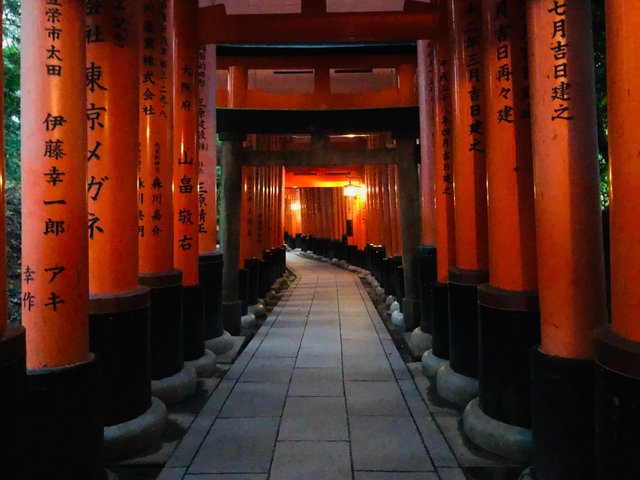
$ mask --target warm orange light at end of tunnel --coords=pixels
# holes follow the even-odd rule
[[[298,203],[291,203],[290,205],[290,209],[293,211],[297,211],[301,210],[301,205]]]
[[[347,184],[349,185],[344,186],[343,191],[344,196],[349,197],[356,197],[359,193],[361,188],[357,186],[352,184]]]

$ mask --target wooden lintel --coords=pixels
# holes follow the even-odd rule
[[[433,4],[407,1],[404,11],[331,13],[310,9],[298,14],[263,14],[227,15],[225,6],[221,4],[200,8],[197,23],[198,36],[201,44],[321,44],[335,42],[402,42],[437,38],[443,30],[444,21],[438,6]]]
[[[225,70],[232,66],[243,66],[249,69],[316,69],[322,67],[341,69],[393,68],[402,65],[417,65],[417,55],[401,54],[394,54],[390,55],[374,55],[352,56],[337,55],[321,56],[217,56],[217,69]]]
[[[312,151],[244,151],[243,165],[248,166],[344,166],[375,164],[391,164],[396,163],[397,157],[394,149],[379,149],[356,151],[346,151],[330,148],[324,152]]]

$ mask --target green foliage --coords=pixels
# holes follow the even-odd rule
[[[605,4],[605,0],[592,0],[593,33],[594,39],[594,55],[597,110],[598,121],[597,121],[601,195],[601,203],[603,208],[608,208],[609,204],[608,144],[607,93],[606,60]]]
[[[4,112],[5,132],[5,160],[7,181],[19,181],[20,177],[20,0],[4,0],[3,11],[3,44],[4,66],[4,96],[5,108]]]

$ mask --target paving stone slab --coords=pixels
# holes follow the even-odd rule
[[[286,402],[277,441],[348,441],[349,439],[346,410],[344,398],[340,397],[289,397]]]
[[[226,418],[216,420],[189,469],[187,473],[268,473],[279,424],[279,418]]]
[[[407,473],[391,472],[354,472],[354,480],[440,480],[437,474],[428,472],[411,472]]]
[[[267,474],[198,474],[194,475],[186,475],[183,480],[267,480],[268,476]]]
[[[287,392],[288,385],[285,383],[243,382],[239,382],[234,388],[224,405],[219,415],[219,418],[232,417],[278,417],[282,415],[283,408]]]
[[[409,411],[400,390],[398,385],[395,381],[391,382],[363,381],[345,381],[345,388],[347,405],[348,411],[350,416],[409,416]]]
[[[349,417],[354,470],[381,471],[403,471],[407,472],[434,471],[433,466],[428,456],[415,425],[410,417],[353,416]]]
[[[239,379],[240,382],[263,382],[267,380],[272,383],[289,383],[295,362],[295,358],[272,358],[254,357],[249,363]]]
[[[343,397],[344,393],[342,373],[342,368],[295,368],[293,374],[289,389],[288,396],[293,397],[297,396],[302,397]]]
[[[278,442],[277,444],[270,478],[274,480],[329,480],[348,479],[352,478],[349,451],[349,444],[345,442]]]
[[[394,381],[395,377],[385,354],[383,353],[375,357],[360,355],[345,355],[343,361],[343,365],[345,380],[364,381]]]
[[[441,480],[466,480],[466,477],[463,471],[459,468],[437,468],[437,472]]]

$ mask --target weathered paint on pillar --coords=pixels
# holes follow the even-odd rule
[[[398,164],[397,162],[400,219],[402,231],[402,261],[404,276],[404,284],[405,294],[403,311],[407,330],[412,330],[420,324],[420,310],[419,306],[420,292],[418,257],[418,248],[421,237],[420,190],[417,166],[415,159],[415,138],[399,138],[398,143]]]
[[[198,215],[199,209],[198,186],[198,149],[197,145],[199,96],[198,91],[198,46],[193,25],[197,14],[198,0],[173,0],[174,59],[173,80],[174,98],[173,163],[174,239],[173,243],[174,255],[174,266],[183,272],[183,285],[188,286],[199,285],[198,265],[199,251],[199,228]]]
[[[256,240],[255,229],[256,218],[255,220],[256,206],[255,198],[256,194],[257,174],[258,167],[242,167],[242,183],[241,220],[241,234],[240,238],[241,248],[240,262],[239,267],[243,268],[245,260],[254,257],[261,258],[261,252],[257,253],[258,247]]]
[[[484,54],[484,73],[486,110],[485,118],[488,197],[489,266],[490,285],[505,290],[523,292],[537,290],[537,280],[532,155],[531,151],[529,90],[526,30],[526,8],[522,2],[507,0],[483,0],[485,49]]]
[[[138,234],[137,177],[139,97],[139,29],[142,7],[138,2],[109,0],[99,8],[87,10],[87,41],[86,80],[88,112],[88,167],[87,186],[89,221],[89,284],[91,296],[131,291],[138,287]]]
[[[199,174],[198,192],[199,198],[199,212],[198,216],[199,230],[199,249],[201,254],[214,253],[217,249],[217,172],[216,111],[216,45],[202,45],[199,51],[199,107],[198,111],[199,119],[198,150]],[[201,2],[204,6],[210,6],[213,2],[208,0]]]
[[[418,40],[417,44],[418,50],[418,86],[420,121],[420,141],[421,163],[420,173],[421,185],[421,198],[422,228],[421,243],[425,245],[435,245],[436,241],[435,198],[435,182],[434,177],[435,171],[434,126],[433,122],[434,108],[434,69],[433,60],[434,50],[433,42],[425,40]]]
[[[246,102],[248,83],[248,75],[247,68],[242,66],[230,66],[228,73],[228,94],[229,92],[228,102],[229,108],[241,108],[245,106]]]
[[[485,111],[482,100],[482,64],[480,0],[450,0],[453,42],[453,80],[454,84],[452,97],[453,123],[453,138],[452,155],[454,159],[455,203],[456,268],[474,271],[487,271],[487,217],[485,147],[483,119]]]
[[[533,0],[528,5],[533,149],[534,161],[535,203],[538,257],[538,273],[541,319],[541,350],[548,355],[578,359],[592,358],[592,331],[606,320],[603,254],[597,148],[594,76],[590,5],[580,1],[553,2]]]
[[[173,171],[172,134],[173,104],[172,99],[173,86],[172,61],[172,51],[169,39],[168,11],[168,3],[160,0],[148,0],[143,3],[143,35],[140,68],[140,153],[138,170],[139,240],[139,269],[141,274],[154,274],[172,271],[174,266],[173,251],[174,232],[173,215],[172,180]]]
[[[88,332],[88,256],[86,171],[87,149],[87,125],[91,123],[95,110],[86,105],[85,34],[85,1],[69,0],[55,6],[46,0],[33,0],[24,4],[22,12],[21,90],[22,132],[22,179],[29,188],[22,197],[22,321],[29,333],[27,339],[27,365],[29,369],[53,368],[86,362],[90,359]]]
[[[640,323],[638,317],[640,302],[634,287],[640,277],[640,228],[637,224],[638,220],[637,191],[640,184],[640,170],[636,164],[640,141],[640,136],[633,121],[640,105],[638,94],[640,90],[638,74],[640,66],[636,52],[640,51],[637,34],[640,27],[640,12],[636,6],[627,1],[614,0],[607,3],[607,57],[609,120],[610,198],[611,251],[611,275],[612,331],[630,341],[640,342]]]
[[[434,54],[434,95],[435,99],[434,112],[435,185],[436,191],[435,199],[436,203],[435,220],[436,226],[437,268],[437,278],[439,283],[444,284],[448,283],[448,274],[449,268],[455,265],[455,229],[454,214],[452,136],[451,83],[451,64],[448,41],[444,39],[436,42]]]
[[[400,95],[400,100],[403,105],[410,104],[416,97],[416,71],[414,65],[403,64],[398,67],[398,87]]]
[[[233,335],[240,334],[240,327],[241,305],[239,299],[239,278],[240,246],[240,211],[238,207],[241,202],[241,161],[243,136],[221,134],[222,152],[221,213],[220,223],[221,237],[221,247],[224,258],[223,271],[223,308],[225,329]]]

